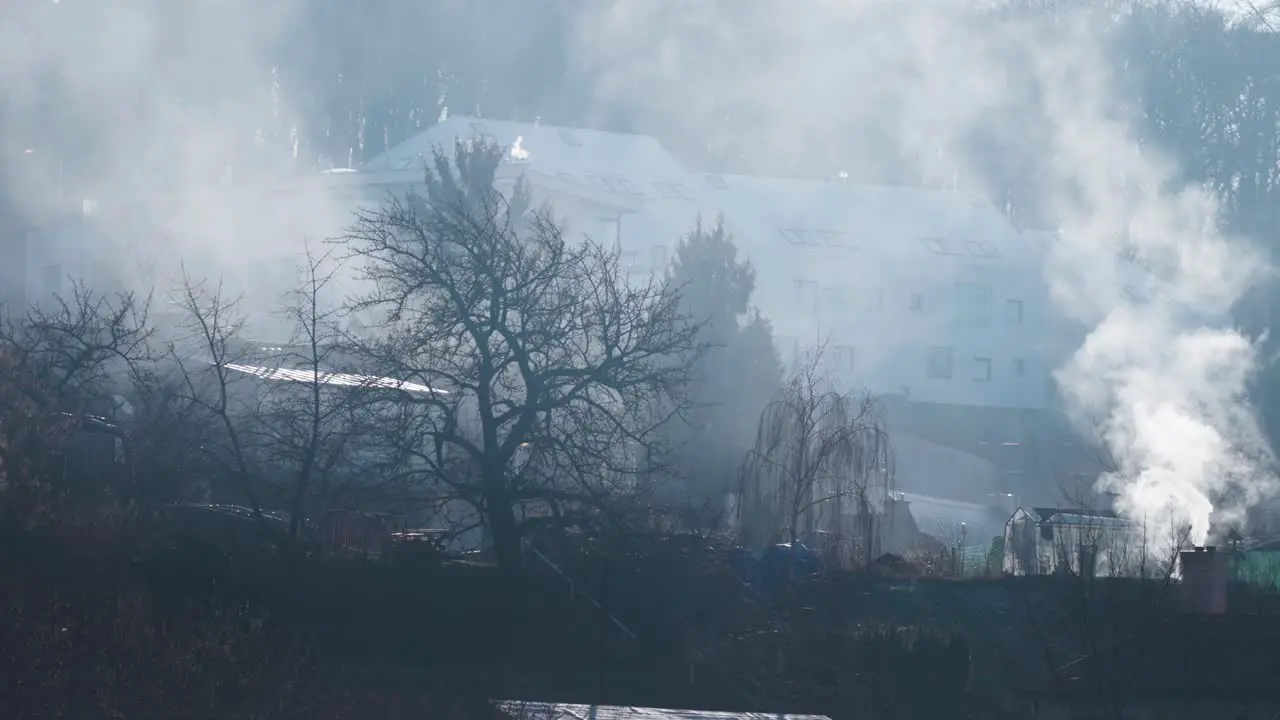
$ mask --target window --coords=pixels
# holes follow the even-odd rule
[[[834,231],[797,228],[782,228],[778,231],[789,244],[816,247],[826,246],[826,247],[859,249],[859,245],[852,236],[847,233]]]
[[[657,245],[652,248],[652,266],[655,271],[659,271],[665,269],[668,263],[667,247],[663,245]]]
[[[833,347],[833,354],[834,368],[838,371],[846,371],[851,372],[855,370],[855,366],[856,356],[854,347],[846,345],[837,345]]]
[[[43,286],[45,295],[60,295],[62,292],[62,288],[64,276],[63,267],[59,264],[51,264],[44,267],[43,274]]]
[[[611,218],[607,217],[599,219],[601,230],[601,236],[597,241],[604,242],[612,242],[616,244],[621,244],[621,219],[618,217]]]
[[[683,186],[678,183],[658,182],[653,185],[664,197],[675,199],[691,199]]]
[[[275,280],[283,287],[297,287],[302,277],[302,269],[294,258],[277,258],[272,263],[274,266],[273,271],[276,276]]]
[[[1023,304],[1021,300],[1013,299],[1005,300],[1005,322],[1009,325],[1023,325]]]
[[[1013,376],[1024,376],[1025,374],[1026,364],[1024,359],[1019,358],[1013,360],[1012,367]]]
[[[840,289],[835,287],[826,287],[821,289],[820,295],[821,305],[835,312],[841,311],[845,305],[844,296]]]
[[[923,308],[923,298],[921,293],[911,293],[909,307],[912,312],[921,312]]]
[[[936,346],[929,349],[927,361],[926,376],[933,379],[950,379],[952,375],[952,347]]]
[[[567,145],[574,147],[581,147],[583,144],[581,137],[572,131],[565,129],[561,129],[558,133],[562,141]]]
[[[811,294],[816,295],[818,288],[816,281],[810,281],[799,279],[793,280],[793,290],[795,297],[798,302],[804,302],[815,298]]]
[[[976,382],[990,382],[992,378],[992,362],[990,358],[978,357],[973,358],[973,380]]]
[[[881,289],[875,289],[868,295],[868,309],[875,311],[880,311],[884,309],[884,291]]]
[[[991,316],[991,298],[992,292],[990,286],[974,283],[959,282],[955,284],[955,320],[956,324],[969,327],[985,327],[990,324]]]

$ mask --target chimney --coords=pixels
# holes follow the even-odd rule
[[[1181,551],[1180,556],[1183,611],[1188,614],[1224,614],[1227,608],[1228,554],[1219,552],[1214,546],[1198,546],[1191,550]]]

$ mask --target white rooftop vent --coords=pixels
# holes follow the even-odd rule
[[[524,137],[521,135],[516,138],[509,152],[509,157],[512,162],[527,162],[530,158],[530,153],[523,147]]]

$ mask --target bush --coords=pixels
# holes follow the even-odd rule
[[[142,549],[126,515],[61,523],[36,532],[7,525],[0,528],[0,542],[7,550],[0,559],[0,697],[4,698],[5,718],[111,718],[180,720],[184,718],[269,719],[303,717],[314,720],[366,717],[483,717],[487,713],[471,702],[462,709],[440,703],[417,688],[382,688],[368,682],[346,683],[341,673],[314,662],[307,646],[266,615],[244,604],[194,596],[178,602],[161,602],[135,570],[131,559]]]

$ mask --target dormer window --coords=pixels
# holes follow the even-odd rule
[[[925,237],[920,240],[931,253],[939,255],[956,255],[961,254],[954,250],[951,244],[947,239],[938,237]]]

